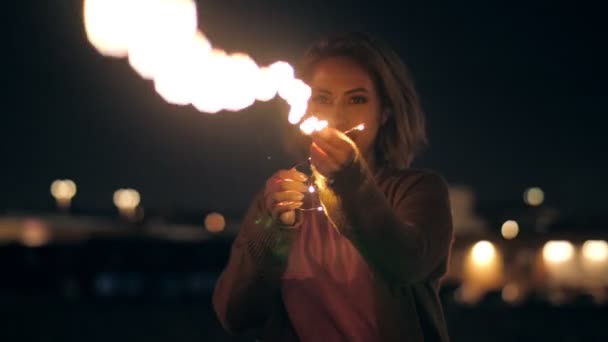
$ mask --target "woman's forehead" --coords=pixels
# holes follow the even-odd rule
[[[367,71],[357,63],[350,59],[342,57],[331,57],[318,62],[314,67],[310,83],[313,88],[321,88],[333,92],[347,91],[356,88],[364,88],[369,90],[373,90],[373,82]]]

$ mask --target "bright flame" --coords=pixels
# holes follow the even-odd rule
[[[501,232],[502,236],[506,239],[513,239],[518,236],[519,230],[519,226],[517,222],[517,221],[512,220],[508,220],[503,223],[503,224],[501,228]]]
[[[546,262],[550,264],[557,264],[566,262],[573,258],[574,254],[574,246],[568,241],[548,241],[544,246],[542,251],[543,257]]]
[[[479,241],[473,246],[472,251],[472,259],[474,263],[481,266],[490,264],[495,257],[495,249],[492,243],[488,241]]]
[[[316,131],[320,131],[327,127],[329,123],[325,120],[320,120],[313,116],[307,119],[300,124],[300,128],[303,133],[307,135],[309,135]]]
[[[128,52],[130,33],[130,27],[134,18],[130,15],[136,10],[134,1],[118,0],[85,0],[83,7],[83,14],[86,36],[91,43],[102,55],[114,57],[126,57]]]
[[[211,53],[212,49],[208,40],[199,32],[188,41],[175,49],[182,50],[173,59],[169,59],[165,64],[161,64],[156,72],[154,80],[155,89],[159,95],[169,103],[180,105],[186,105],[193,102],[197,88],[196,82],[199,77],[205,75],[197,73],[199,65],[205,61]]]
[[[218,112],[223,109],[229,95],[229,86],[227,80],[221,76],[228,67],[227,62],[227,55],[224,50],[216,49],[212,49],[208,55],[202,57],[200,63],[195,66],[193,70],[194,86],[196,90],[193,95],[192,104],[197,110],[213,114]]]
[[[133,18],[138,18],[130,32],[124,32],[130,36],[128,50],[129,63],[140,76],[146,79],[154,79],[160,73],[168,73],[185,55],[184,53],[197,31],[197,18],[196,5],[193,0],[129,0],[141,3],[141,11],[132,14]]]
[[[279,85],[270,67],[263,67],[259,69],[258,82],[256,92],[256,100],[265,102],[274,98],[277,94]]]
[[[154,81],[154,88],[166,102],[177,105],[192,105],[201,112],[216,113],[222,110],[239,111],[253,104],[256,100],[269,101],[278,94],[291,106],[288,119],[291,124],[298,124],[306,113],[311,90],[303,81],[296,79],[293,67],[284,61],[279,61],[261,69],[250,56],[240,53],[227,55],[223,50],[213,47],[202,32],[198,32],[196,4],[194,0],[84,0],[84,23],[89,41],[103,56],[128,57],[129,64],[142,78]]]
[[[582,249],[582,254],[585,259],[591,262],[603,262],[608,261],[608,242],[601,240],[588,240],[583,244]]]
[[[248,55],[242,54],[232,54],[227,60],[226,74],[223,76],[227,79],[230,89],[229,89],[231,96],[227,97],[224,108],[231,111],[238,111],[250,106],[256,101],[256,87],[259,80],[259,67]]]

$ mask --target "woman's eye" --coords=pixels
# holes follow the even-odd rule
[[[362,104],[367,102],[367,98],[363,96],[353,96],[352,98],[351,96],[350,103],[353,104]]]

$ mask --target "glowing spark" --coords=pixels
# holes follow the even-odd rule
[[[328,126],[328,122],[325,120],[319,120],[316,116],[312,116],[310,117],[300,124],[300,128],[301,130],[304,134],[309,135],[316,131],[320,131]]]
[[[365,125],[364,124],[360,124],[356,126],[349,129],[342,133],[347,134],[353,131],[363,131],[365,129]]]
[[[308,190],[310,193],[314,193],[315,191],[315,189],[313,185],[310,185],[308,189]]]

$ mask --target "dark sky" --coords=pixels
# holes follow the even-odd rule
[[[428,118],[431,147],[416,165],[438,170],[449,182],[473,185],[483,204],[518,202],[525,187],[539,185],[545,190],[548,203],[563,210],[590,213],[608,209],[604,134],[606,110],[606,24],[602,9],[577,3],[534,2],[497,4],[493,1],[400,2],[396,4],[379,1],[310,2],[303,1],[239,1],[211,0],[198,1],[200,26],[215,44],[228,50],[249,52],[261,65],[283,58],[293,63],[311,41],[328,32],[354,30],[367,31],[389,42],[403,57],[414,75]],[[167,105],[154,91],[151,83],[140,79],[123,60],[103,58],[88,43],[84,35],[80,1],[47,1],[19,0],[5,5],[8,39],[4,41],[3,64],[2,167],[0,209],[30,209],[52,205],[48,187],[55,178],[71,178],[79,185],[75,206],[93,209],[110,208],[114,189],[130,186],[140,190],[144,206],[151,208],[209,209],[240,213],[273,170],[292,162],[281,149],[280,123],[285,117],[278,100],[267,104],[258,104],[242,112],[207,115],[188,107]]]

